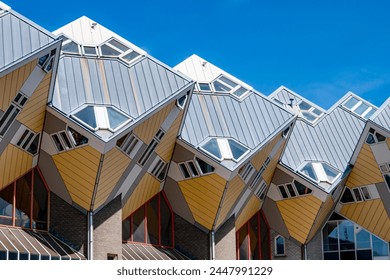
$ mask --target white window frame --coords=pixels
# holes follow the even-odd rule
[[[283,199],[287,199],[301,197],[312,195],[313,191],[312,189],[306,186],[304,186],[312,192],[305,194],[300,195],[295,184],[295,180],[296,182],[295,178],[292,182],[290,182],[282,184],[277,185],[277,188],[281,198]],[[283,187],[288,197],[287,198],[283,197],[283,196],[280,190],[280,187]],[[291,196],[291,194],[289,190],[287,185],[291,185],[295,196]]]
[[[316,161],[306,161],[298,167],[298,172],[310,180],[318,184],[321,183],[327,183],[331,185],[341,176],[341,172],[336,168],[324,162]],[[332,181],[329,181],[325,171],[323,165],[326,165],[335,171],[338,172],[338,176],[337,174]],[[317,180],[302,172],[302,170],[307,164],[311,164],[315,173]]]
[[[235,140],[236,139],[230,138],[212,137],[210,138],[209,138],[200,145],[199,148],[206,153],[214,158],[218,159],[219,161],[226,160],[231,160],[235,162],[238,162],[250,152],[250,149],[248,148],[244,145]],[[229,140],[233,141],[240,145],[241,146],[247,150],[238,158],[237,159],[233,158],[233,154],[230,148]],[[211,140],[214,139],[218,142],[217,143],[221,156],[221,158],[220,158],[208,151],[204,148],[202,147]]]
[[[350,111],[359,116],[363,118],[365,118],[365,117],[371,110],[375,110],[376,112],[376,109],[366,102],[362,101],[364,100],[359,100],[359,99],[353,96],[350,96],[347,100],[342,103],[342,106],[349,111]],[[356,113],[355,110],[363,103],[367,105],[369,107],[361,114]],[[350,109],[344,105],[348,102],[348,101],[352,99],[353,98],[359,101]]]
[[[98,48],[94,45],[82,45],[82,54],[85,56],[93,57],[97,57],[99,55]],[[86,46],[88,48],[93,48],[95,49],[95,53],[93,54],[86,53],[85,50]]]
[[[234,96],[235,98],[240,100],[250,93],[250,90],[249,90],[238,82],[237,81],[230,78],[225,75],[220,75],[220,76],[213,80],[210,84],[214,93],[223,94],[230,94]],[[227,87],[230,88],[230,91],[224,92],[215,90],[214,83],[215,82],[217,81]],[[233,87],[225,82],[221,80],[222,77],[229,80],[234,83],[237,84],[235,87]],[[247,91],[240,96],[236,95],[235,92],[241,88],[243,88]]]

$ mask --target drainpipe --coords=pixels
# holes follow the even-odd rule
[[[212,229],[212,231],[210,231],[210,236],[209,234],[210,238],[210,260],[215,260],[215,233]]]
[[[307,245],[305,244],[303,245],[304,255],[303,253],[304,260],[307,260],[308,259],[307,252]]]
[[[93,212],[89,210],[88,215],[88,250],[87,249],[88,258],[89,260],[93,260]]]

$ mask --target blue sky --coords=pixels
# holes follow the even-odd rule
[[[342,0],[313,1],[219,0],[182,0],[104,1],[76,0],[60,1],[36,0],[32,1],[12,0],[2,0],[17,11],[50,31],[54,30],[83,15],[91,18],[140,47],[156,58],[173,67],[194,53],[223,69],[267,95],[282,85],[291,89],[326,109],[330,107],[349,90],[379,106],[390,96],[390,21],[388,15],[390,8],[390,1],[380,0],[363,1]]]

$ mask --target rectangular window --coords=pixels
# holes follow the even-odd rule
[[[161,140],[165,134],[165,132],[160,128],[142,155],[139,161],[138,162],[139,165],[144,166],[145,164],[148,160]]]
[[[120,146],[120,147],[124,153],[125,152],[127,155],[131,156],[130,155],[133,151],[139,142],[139,139],[132,134],[129,134]]]
[[[188,165],[193,177],[199,176],[199,173],[193,161],[189,161],[188,163],[187,161],[187,165]]]
[[[249,187],[251,189],[253,189],[260,184],[262,178],[261,176],[263,172],[260,170],[256,175],[255,177],[251,183]]]
[[[152,175],[158,179],[158,180],[163,181],[165,178],[167,167],[167,163],[163,162],[160,158],[156,163],[154,167],[151,172]]]
[[[246,184],[248,181],[252,176],[255,171],[256,171],[253,165],[249,162],[239,170],[239,174]]]
[[[191,176],[185,164],[186,163],[181,163],[180,162],[179,167],[184,177],[184,178],[188,179],[186,178],[191,178]]]
[[[39,144],[40,134],[36,134],[35,132],[28,130],[30,129],[25,129],[25,130],[20,138],[16,144],[16,146],[17,146],[22,149],[33,155],[34,155],[38,152],[38,148]]]
[[[356,199],[356,201],[362,201],[363,199],[359,190],[359,188],[354,188],[353,191],[353,193]]]

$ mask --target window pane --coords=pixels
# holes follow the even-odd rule
[[[236,91],[235,90],[233,94],[237,96],[238,97],[240,97],[247,92],[247,89],[246,89],[242,87],[238,88]]]
[[[95,116],[94,107],[92,106],[87,106],[87,107],[78,112],[74,115],[76,117],[94,129],[96,129],[97,125],[96,124],[96,120]]]
[[[122,124],[129,119],[129,118],[122,114],[116,110],[110,107],[107,107],[107,112],[109,119],[111,129],[115,130],[118,127]]]
[[[205,83],[199,83],[198,86],[199,84],[199,89],[202,91],[209,91],[211,90],[210,85],[211,84]]]
[[[217,139],[213,138],[206,143],[202,146],[202,148],[219,159],[221,159],[221,153],[218,144]]]
[[[131,52],[123,56],[122,58],[128,62],[132,61],[134,59],[139,56],[140,56],[140,54],[134,51]]]
[[[34,155],[37,153],[39,142],[40,135],[38,134],[37,134],[27,150],[29,152]]]
[[[337,252],[333,252],[329,253],[324,253],[324,260],[339,260],[339,253]]]
[[[361,190],[365,199],[366,200],[372,199],[371,198],[371,196],[367,187],[361,187]]]
[[[376,141],[373,134],[368,134],[366,141],[367,144],[372,144],[376,143]]]
[[[302,117],[311,122],[314,122],[317,118],[317,117],[308,112],[302,112]]]
[[[31,172],[16,181],[16,202],[15,225],[17,226],[29,228],[30,226],[30,212],[31,198],[30,194],[31,178]]]
[[[188,169],[187,168],[184,163],[180,163],[179,166],[183,174],[184,178],[190,178],[191,176],[189,173]]]
[[[158,245],[158,236],[159,232],[158,223],[158,196],[155,196],[151,201],[147,203],[146,208],[147,206],[147,243],[152,244]]]
[[[122,240],[125,241],[130,241],[130,219],[128,218],[123,221],[122,222]]]
[[[247,149],[235,141],[234,140],[228,139],[228,142],[234,159],[237,160],[247,151]]]
[[[160,212],[161,218],[160,217],[161,221],[160,220],[161,226],[161,245],[166,246],[173,246],[172,242],[173,236],[172,217],[172,213],[163,195],[161,193],[160,196],[160,208],[161,214]]]
[[[354,188],[353,190],[355,197],[357,201],[362,201],[362,198],[360,192],[358,188]]]
[[[312,163],[307,163],[301,170],[302,173],[311,178],[315,181],[317,181],[318,180],[316,175],[315,174],[315,173]]]
[[[370,107],[367,104],[363,103],[359,106],[359,107],[354,110],[355,113],[361,115]]]
[[[299,104],[300,111],[301,110],[309,110],[313,107],[307,103],[303,101]]]
[[[93,47],[84,46],[84,53],[88,55],[95,55],[97,54],[96,49],[97,48]]]
[[[373,108],[371,108],[371,110],[364,116],[367,120],[368,119],[377,111]]]
[[[351,191],[347,186],[345,189],[342,197],[341,200],[342,203],[348,203],[353,202],[355,201],[352,195]]]
[[[229,79],[223,76],[222,76],[218,79],[221,80],[223,82],[227,84],[233,88],[237,86],[239,84],[237,84]]]
[[[79,49],[78,44],[74,43],[76,42],[71,41],[70,42],[62,46],[62,51],[68,53],[75,53],[79,54]]]
[[[285,241],[283,237],[279,236],[276,239],[276,254],[279,255],[284,255],[285,253]]]
[[[89,143],[88,142],[88,138],[87,138],[81,134],[69,127],[68,128],[69,132],[73,139],[73,142],[76,147],[81,145]]]
[[[42,230],[47,230],[47,223],[48,201],[48,193],[43,181],[38,171],[35,168],[34,173],[34,181],[33,204],[33,219],[35,224],[35,228]]]
[[[351,97],[348,101],[344,103],[344,106],[348,108],[348,109],[352,109],[359,101],[359,100],[353,97]]]
[[[0,224],[7,225],[12,225],[12,212],[13,204],[12,206],[13,201],[14,191],[13,182],[12,184],[6,187],[2,190],[0,192]]]
[[[126,46],[120,42],[114,39],[112,39],[107,43],[109,43],[120,50],[124,52],[125,52],[130,49],[129,48],[129,47]]]
[[[372,260],[372,250],[358,250],[357,253],[357,260]]]
[[[189,161],[188,163],[188,167],[189,166],[191,171],[194,176],[198,176],[199,174],[197,170],[193,161]]]
[[[202,173],[202,174],[206,174],[214,172],[215,168],[209,164],[198,158],[196,158],[196,160],[200,169]]]
[[[133,221],[132,225],[133,235],[133,241],[136,242],[140,242],[145,243],[145,223],[144,219],[145,213],[143,205],[139,210],[138,210],[132,215]]]
[[[340,254],[340,259],[343,260],[354,260],[356,259],[355,255],[355,251],[341,251]]]
[[[352,222],[348,221],[341,221],[343,222],[339,222],[339,232],[340,246],[340,250],[346,250],[353,249],[355,248],[354,237],[354,226]]]
[[[227,86],[223,84],[218,81],[214,81],[213,83],[215,91],[220,92],[230,92],[231,88],[230,88]]]
[[[288,195],[283,185],[279,185],[278,187],[280,191],[283,198],[288,198]]]
[[[312,190],[308,188],[299,182],[294,180],[293,182],[297,190],[299,195],[304,195],[309,194],[313,191]]]
[[[328,251],[334,251],[339,249],[338,242],[338,232],[337,221],[329,221],[325,226],[323,229],[323,248],[325,252]]]
[[[326,164],[323,163],[322,166],[324,170],[328,180],[331,184],[338,175],[340,173]]]
[[[290,184],[288,184],[286,185],[289,193],[291,197],[295,197],[296,195],[295,191],[294,190],[292,185]]]
[[[101,52],[103,56],[119,56],[121,53],[117,51],[111,47],[105,44],[101,46],[100,45]]]
[[[239,259],[242,260],[248,260],[248,233],[247,224],[246,224],[239,230],[238,235],[239,233]]]
[[[376,257],[380,257],[387,256],[389,255],[388,250],[388,244],[383,241],[375,236],[373,234],[372,236],[373,252],[373,256]]]
[[[258,229],[258,216],[256,213],[249,222],[250,245],[250,259],[254,260],[258,260],[260,259],[259,250]]]
[[[371,247],[370,240],[370,233],[369,233],[365,230],[363,228],[359,227],[356,234],[357,249],[362,249],[369,248]]]

